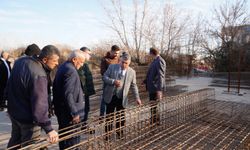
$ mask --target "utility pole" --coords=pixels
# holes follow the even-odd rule
[[[228,94],[230,91],[230,85],[231,87],[230,83],[232,82],[230,82],[231,78],[231,63],[230,58],[231,54],[230,56],[230,51],[231,49],[229,45],[228,54]]]
[[[241,71],[242,57],[243,57],[242,54],[244,46],[245,45],[240,45],[239,52],[239,57],[238,72],[238,82],[237,91],[239,95],[240,93],[241,79]]]

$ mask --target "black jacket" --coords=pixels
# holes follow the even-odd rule
[[[29,57],[21,57],[16,61],[12,70],[11,75],[9,79],[7,88],[8,104],[8,112],[12,118],[22,123],[26,123],[30,124],[34,123],[42,127],[45,131],[47,133],[53,130],[51,126],[51,123],[48,117],[48,82],[46,73],[45,69],[43,65],[37,58]]]
[[[8,78],[8,70],[9,69],[9,72],[11,72],[10,62],[8,61],[6,61],[7,64],[9,68],[8,68],[6,66],[3,60],[1,58],[0,61],[0,77],[1,75],[0,82],[0,89],[4,89],[6,86]]]
[[[95,94],[94,84],[93,81],[93,77],[89,67],[87,63],[85,63],[78,71],[79,76],[80,78],[83,91],[86,96],[90,96]]]
[[[8,78],[8,68],[10,73],[11,71],[10,63],[11,62],[7,61],[6,62],[8,66],[7,68],[3,60],[1,58],[0,61],[0,107],[6,107],[5,104],[5,100],[6,100],[4,96],[5,90],[7,84]]]
[[[158,91],[163,91],[166,85],[165,82],[166,67],[166,63],[164,59],[160,56],[157,56],[150,65],[146,76],[146,80],[143,82],[146,83],[146,87],[148,92],[150,93],[154,93]]]
[[[67,120],[70,120],[79,114],[82,119],[84,115],[84,102],[83,93],[82,91],[80,79],[76,69],[71,62],[67,61],[60,66],[59,65],[58,71],[57,71],[53,85],[53,102],[55,109],[55,113],[57,117],[62,115],[63,113],[63,117]]]

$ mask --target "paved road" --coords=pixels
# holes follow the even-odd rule
[[[237,102],[250,104],[250,90],[246,89],[241,89],[240,92],[241,94],[242,92],[243,96],[239,96],[234,93],[238,90],[235,89],[232,89],[232,91],[235,91],[231,94],[226,94],[225,91],[227,91],[227,88],[223,87],[219,87],[209,86],[211,84],[212,78],[204,77],[200,77],[190,78],[184,77],[182,78],[177,78],[176,80],[176,84],[183,85],[188,85],[188,91],[192,91],[204,88],[215,88],[215,97],[217,100],[232,101]]]

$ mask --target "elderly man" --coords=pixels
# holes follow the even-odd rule
[[[48,115],[48,78],[47,73],[53,69],[58,65],[59,55],[58,49],[55,46],[49,45],[43,48],[39,57],[21,57],[15,62],[7,87],[8,112],[12,123],[12,131],[10,140],[7,147],[10,147],[19,144],[23,146],[30,144],[40,136],[40,126],[44,129],[48,136],[48,140],[52,143],[57,142],[58,138],[58,134],[52,127]]]
[[[11,69],[10,64],[9,60],[8,62],[9,54],[9,53],[4,51],[1,53],[0,64],[0,111],[5,109],[7,107],[6,102],[6,98],[4,97],[4,93],[7,83],[7,81],[10,76]]]
[[[58,122],[59,126],[59,130],[61,130],[60,134],[63,133],[62,137],[71,134],[76,131],[69,132],[73,128],[66,128],[68,129],[62,131],[63,128],[69,127],[75,124],[78,124],[83,119],[84,115],[84,102],[83,93],[82,91],[80,79],[77,70],[81,67],[82,67],[85,61],[86,56],[85,52],[84,54],[81,50],[76,50],[71,52],[69,56],[68,61],[64,62],[58,69],[53,85],[53,94],[54,98],[53,101],[55,109],[55,114],[57,117]],[[80,142],[80,136],[74,136],[58,143],[61,150],[64,149],[68,148]],[[62,132],[67,132],[66,134]]]
[[[139,95],[138,88],[136,82],[136,75],[135,71],[131,68],[129,67],[131,60],[131,58],[129,54],[124,52],[121,56],[120,59],[120,63],[118,64],[114,64],[110,65],[106,72],[104,73],[103,80],[105,84],[103,95],[104,100],[107,106],[107,112],[106,110],[107,115],[105,131],[108,132],[112,130],[113,119],[114,115],[113,114],[116,108],[117,113],[116,116],[119,120],[116,119],[116,129],[118,136],[118,138],[121,138],[123,134],[123,130],[118,130],[125,125],[125,114],[124,110],[128,104],[128,93],[130,88],[131,88],[134,95],[138,104],[141,105],[141,101]],[[110,136],[107,136],[106,140],[108,140]]]

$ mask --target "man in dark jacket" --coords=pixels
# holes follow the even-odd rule
[[[113,45],[110,52],[107,52],[106,56],[102,58],[101,63],[101,75],[103,76],[106,71],[108,68],[110,64],[117,64],[119,63],[119,59],[120,49],[117,45]],[[106,109],[106,105],[103,98],[101,98],[100,111],[100,117],[102,118],[105,114]],[[104,88],[105,84],[104,86],[103,84],[103,90]]]
[[[95,94],[95,92],[93,80],[92,74],[91,72],[87,61],[89,61],[91,52],[90,51],[87,47],[82,47],[80,50],[87,54],[85,55],[87,56],[84,64],[78,71],[79,76],[80,78],[83,91],[85,100],[85,107],[84,112],[85,112],[83,120],[85,122],[87,121],[90,108],[89,99],[90,96]]]
[[[150,48],[150,52],[149,53],[152,58],[153,56],[153,61],[150,65],[145,79],[144,82],[146,84],[146,88],[149,94],[149,100],[152,101],[162,100],[163,91],[165,88],[165,79],[166,67],[166,63],[164,59],[159,55],[159,51],[158,50],[154,48]],[[151,123],[154,123],[158,121],[159,119],[156,106],[151,109],[151,114],[152,118],[151,119]]]
[[[26,56],[39,56],[40,52],[40,48],[37,46],[39,45],[37,45],[33,43],[34,44],[29,45],[26,49],[24,53]]]
[[[113,45],[111,48],[111,51],[110,51],[105,54],[107,55],[103,57],[101,61],[101,75],[103,76],[106,71],[108,68],[110,64],[117,64],[119,63],[119,59],[120,49],[117,45]]]
[[[10,66],[10,62],[7,60],[9,56],[10,55],[6,52],[4,50],[1,54],[0,63],[0,111],[5,109],[7,107],[6,104],[6,100],[4,96],[6,86],[8,78],[10,77],[11,68]]]
[[[55,114],[57,118],[59,126],[59,133],[64,135],[60,137],[60,138],[76,132],[75,128],[70,128],[72,125],[80,123],[84,116],[84,102],[80,79],[77,70],[82,67],[85,61],[86,55],[80,50],[75,50],[71,52],[68,60],[59,66],[53,85],[53,101],[55,109]],[[68,148],[80,142],[80,137],[78,134],[77,136],[71,137],[63,141],[59,142],[59,146],[61,150]],[[66,127],[68,129],[61,130]]]
[[[10,140],[7,147],[15,146],[13,145],[22,144],[19,146],[25,146],[32,143],[35,140],[40,137],[40,127],[42,127],[45,131],[48,136],[48,140],[53,143],[58,141],[58,135],[56,131],[52,129],[51,122],[48,117],[48,92],[47,85],[48,87],[47,73],[58,65],[59,55],[58,49],[55,46],[49,45],[43,48],[39,57],[22,57],[18,59],[15,63],[10,77],[8,82],[7,89],[8,111],[12,124],[12,131]]]

